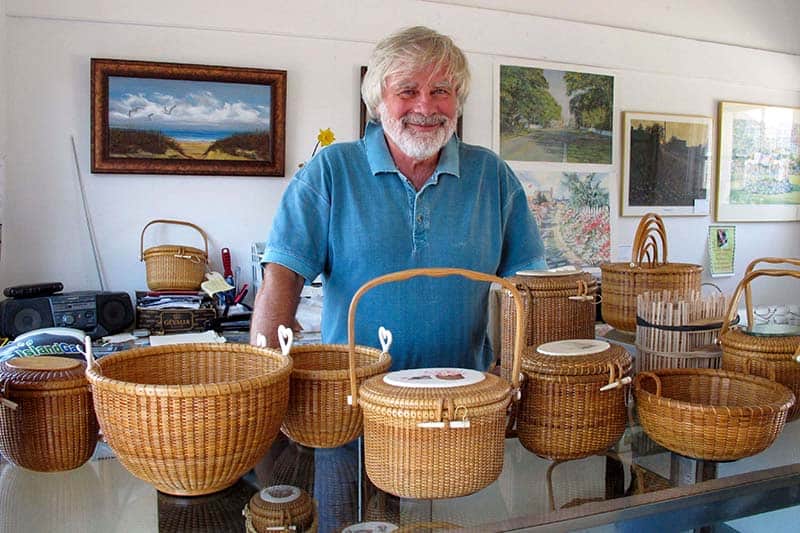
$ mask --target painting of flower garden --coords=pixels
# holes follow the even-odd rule
[[[529,205],[535,217],[545,244],[548,268],[553,268],[568,265],[595,267],[610,260],[610,217],[608,183],[609,174],[595,172],[537,171],[514,169],[525,189]]]

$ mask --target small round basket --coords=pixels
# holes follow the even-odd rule
[[[50,472],[74,469],[86,462],[92,456],[98,440],[98,424],[94,411],[89,385],[84,373],[86,365],[81,360],[51,356],[13,358],[0,363],[0,453],[16,465],[36,471]]]
[[[277,434],[288,401],[291,360],[276,351],[242,344],[182,344],[134,349],[113,354],[94,361],[87,342],[88,378],[92,385],[95,409],[105,438],[121,462],[131,473],[165,493],[175,495],[201,495],[219,491],[232,485],[261,459]]]
[[[151,290],[195,290],[199,289],[204,278],[208,256],[208,243],[206,234],[200,227],[188,222],[174,220],[158,219],[150,222],[143,228],[140,238],[140,261],[145,261],[147,286]],[[199,232],[203,239],[204,245],[204,250],[188,246],[176,245],[160,245],[144,249],[144,235],[148,227],[156,223],[188,226]]]
[[[241,513],[245,516],[246,533],[266,533],[270,531],[295,531],[299,533],[316,533],[318,529],[318,522],[314,502],[306,491],[290,485],[278,485],[265,488],[253,495]]]
[[[433,368],[394,372],[370,378],[357,390],[355,376],[351,370],[352,396],[359,399],[364,415],[364,431],[365,469],[371,481],[380,489],[396,496],[414,498],[445,498],[463,496],[482,489],[497,479],[502,469],[507,408],[515,395],[509,383],[495,375],[466,369]],[[524,336],[524,316],[517,290],[512,283],[494,276],[462,269],[433,268],[405,270],[376,278],[362,286],[355,294],[350,307],[349,324],[351,335],[354,327],[354,314],[359,298],[369,289],[386,282],[403,280],[422,275],[436,277],[459,275],[479,281],[496,282],[510,290],[518,302],[514,381],[513,390],[518,391],[520,355]]]
[[[520,443],[528,450],[542,457],[561,460],[581,458],[606,450],[619,440],[627,424],[626,400],[632,362],[629,353],[620,346],[597,340],[577,339],[547,343],[538,347],[535,354],[524,357],[522,364],[524,374],[522,400],[518,411],[517,430]]]
[[[716,461],[736,460],[756,454],[769,447],[784,427],[788,411],[795,401],[794,394],[784,386],[764,378],[720,370],[706,369],[663,369],[637,374],[634,383],[634,393],[639,420],[644,430],[655,442],[674,452],[691,458]]]

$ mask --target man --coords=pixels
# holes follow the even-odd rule
[[[263,255],[265,280],[256,298],[251,328],[251,342],[260,331],[275,345],[278,324],[292,324],[303,282],[322,274],[324,290],[322,333],[323,343],[346,343],[348,308],[354,292],[364,283],[386,273],[420,267],[459,267],[506,277],[523,268],[545,268],[543,245],[522,188],[510,168],[490,150],[462,143],[453,133],[468,93],[470,77],[465,55],[449,38],[422,26],[400,31],[377,44],[362,85],[362,95],[371,120],[361,141],[331,145],[302,168],[287,187]],[[431,367],[459,367],[486,370],[494,359],[486,336],[488,284],[456,276],[441,278],[420,277],[372,288],[360,301],[356,318],[356,344],[378,346],[377,329],[382,325],[393,332],[392,369]]]

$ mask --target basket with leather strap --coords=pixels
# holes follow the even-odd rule
[[[97,444],[99,427],[94,411],[89,384],[85,376],[85,362],[65,357],[39,356],[35,357],[16,357],[0,363],[0,453],[14,464],[36,471],[50,472],[74,469],[86,462],[92,455]]]
[[[671,451],[696,459],[719,461],[736,460],[759,453],[771,445],[784,426],[789,409],[795,403],[795,395],[786,387],[768,379],[729,371],[709,369],[662,369],[637,374],[633,384],[637,412],[641,426],[654,441]]]
[[[524,376],[522,397],[517,416],[517,432],[521,445],[539,456],[560,460],[580,458],[605,451],[619,440],[627,425],[626,384],[630,383],[631,357],[623,347],[598,340],[580,339],[553,342],[540,345],[535,352],[523,358],[522,371]]]
[[[524,314],[518,293],[513,283],[488,274],[455,268],[422,268],[402,271],[375,278],[361,287],[355,294],[350,306],[349,327],[351,339],[354,331],[354,314],[361,296],[371,288],[384,283],[404,280],[418,276],[441,277],[459,275],[473,280],[499,283],[514,295],[517,306],[517,330],[512,385],[496,375],[466,369],[440,368],[404,370],[370,378],[359,389],[356,381],[355,358],[351,359],[351,395],[361,405],[364,416],[365,469],[371,481],[381,490],[400,497],[421,498],[443,498],[467,495],[482,489],[497,479],[502,469],[507,408],[519,390],[519,367],[524,334]]]
[[[748,326],[729,327],[730,321],[737,311],[737,306],[743,292],[747,293],[753,280],[763,276],[774,277],[791,277],[800,280],[800,271],[780,269],[752,269],[753,262],[737,287],[727,312],[727,321],[720,330],[719,340],[722,350],[722,369],[748,373],[769,378],[789,387],[796,395],[800,395],[800,330],[797,326],[772,324],[756,325],[753,321],[752,300],[747,301]],[[787,416],[790,422],[800,416],[800,407],[796,403]],[[792,264],[800,264],[800,260],[780,260]]]
[[[132,349],[109,355],[95,361],[91,354],[91,345],[87,342],[86,355],[89,364],[86,373],[92,387],[95,410],[104,436],[122,465],[134,475],[168,494],[185,496],[209,494],[231,486],[263,457],[277,434],[288,402],[292,360],[274,350],[241,344],[180,344]]]
[[[527,320],[527,333],[523,353],[523,357],[540,344],[565,339],[594,338],[595,334],[594,326],[596,317],[595,300],[597,289],[597,282],[591,274],[577,270],[578,271],[521,271],[515,276],[508,278],[516,287],[521,297]],[[504,290],[502,294],[501,315],[502,319],[501,350],[501,376],[510,381],[510,369],[513,357],[513,341],[515,333],[515,305],[510,293]]]
[[[318,528],[318,520],[314,502],[307,492],[297,487],[289,485],[277,485],[265,488],[253,495],[241,513],[245,516],[245,524],[247,533],[266,533],[270,531],[294,531],[298,533],[316,533]]]
[[[195,290],[199,289],[204,277],[208,260],[208,241],[206,233],[199,227],[191,223],[177,220],[158,219],[150,222],[143,228],[140,238],[140,261],[145,261],[147,283],[149,290]],[[193,228],[202,236],[204,244],[204,250],[188,246],[180,245],[160,245],[144,249],[144,238],[145,232],[152,224],[164,224],[181,225]]]
[[[702,266],[695,264],[668,262],[666,232],[661,216],[651,213],[643,217],[638,226],[634,237],[631,262],[601,263],[602,295],[601,311],[604,320],[617,329],[635,333],[636,323],[636,297],[646,291],[656,291],[669,290],[678,295],[691,291],[700,291]]]

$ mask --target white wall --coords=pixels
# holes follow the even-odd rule
[[[288,71],[286,142],[287,175],[310,154],[319,128],[331,127],[339,140],[354,139],[358,132],[358,72],[375,42],[389,30],[423,23],[453,36],[469,55],[473,73],[473,91],[465,109],[465,139],[471,143],[492,145],[493,73],[496,62],[543,61],[605,69],[616,74],[616,123],[622,110],[714,115],[719,99],[800,107],[800,56],[550,18],[414,0],[337,2],[334,10],[329,2],[310,0],[299,3],[247,0],[224,3],[208,0],[165,2],[161,1],[77,0],[71,2],[6,0],[6,67],[0,70],[7,100],[7,197],[0,272],[0,286],[58,280],[69,290],[99,288],[83,213],[70,140],[74,136],[108,289],[130,291],[145,288],[145,266],[138,262],[139,234],[149,219],[168,218],[191,220],[209,232],[212,263],[220,269],[219,249],[227,245],[248,276],[250,242],[264,239],[288,178],[94,175],[90,174],[89,61],[91,57],[150,60],[284,69]],[[737,276],[720,280],[723,290],[731,291],[744,267],[754,256],[800,256],[800,223],[737,223]],[[705,237],[710,217],[668,217],[671,260],[706,264]],[[619,217],[619,136],[615,136],[614,177],[611,184],[613,248],[629,245],[638,219]],[[800,301],[800,285],[783,281],[755,292],[757,302]],[[154,231],[149,244],[183,242],[183,233]]]

